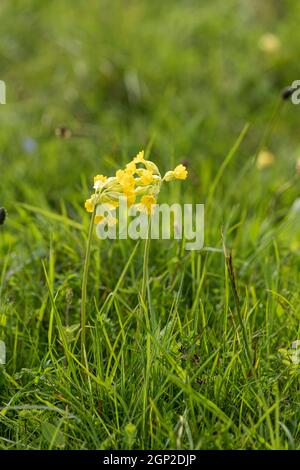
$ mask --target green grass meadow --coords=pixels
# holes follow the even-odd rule
[[[0,340],[6,344],[6,364],[0,365],[0,449],[191,449],[300,449],[300,409],[299,366],[292,343],[300,338],[300,163],[299,117],[300,107],[281,99],[281,90],[299,78],[300,6],[299,0],[226,0],[89,0],[0,0],[0,79],[6,82],[6,104],[0,106],[0,206],[7,209],[7,220],[0,227]],[[90,217],[83,204],[91,192],[93,176],[99,173],[112,175],[144,148],[163,173],[183,161],[188,167],[189,179],[164,186],[158,202],[205,203],[205,247],[199,251],[187,251],[179,240],[150,240],[147,304],[141,305],[144,241],[92,239],[87,295],[87,365],[80,360],[80,328],[81,284]],[[263,148],[275,155],[271,165],[260,165],[258,155]]]

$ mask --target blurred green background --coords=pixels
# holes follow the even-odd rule
[[[282,88],[299,77],[300,5],[297,0],[226,0],[177,1],[83,0],[68,1],[62,0],[2,0],[0,7],[0,70],[7,87],[7,104],[0,107],[1,127],[0,131],[1,203],[12,210],[16,200],[31,202],[45,200],[56,203],[61,199],[81,201],[85,196],[80,193],[80,177],[89,178],[96,172],[112,171],[112,160],[117,167],[153,139],[153,157],[168,169],[171,160],[187,159],[198,174],[201,190],[199,196],[204,199],[214,173],[246,122],[252,123],[247,141],[234,165],[239,168],[255,151]],[[282,112],[270,144],[277,157],[278,174],[289,178],[294,171],[296,158],[299,154],[299,108],[288,103]],[[55,135],[55,128],[65,126],[72,131],[72,139],[60,140]],[[267,34],[274,34],[273,41],[263,37]],[[79,190],[74,196],[74,186]]]

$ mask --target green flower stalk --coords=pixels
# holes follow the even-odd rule
[[[124,169],[117,170],[115,176],[109,177],[102,175],[96,175],[94,178],[94,193],[85,202],[85,207],[88,212],[92,214],[89,229],[83,271],[81,306],[81,359],[83,364],[88,365],[86,350],[86,334],[87,312],[86,313],[88,275],[93,229],[94,224],[104,224],[113,225],[117,223],[117,220],[111,213],[119,206],[121,198],[125,198],[128,207],[135,204],[138,211],[148,214],[150,219],[154,208],[163,182],[168,182],[176,179],[185,180],[188,174],[184,165],[180,164],[173,170],[168,172],[162,177],[158,168],[155,163],[145,158],[144,151],[140,151],[134,159],[128,163]],[[149,235],[145,243],[142,286],[141,293],[142,302],[146,303],[147,283],[148,279]],[[107,216],[101,215],[100,205],[105,205],[108,214]]]

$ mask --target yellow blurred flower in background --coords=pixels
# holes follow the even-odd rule
[[[275,161],[275,156],[270,151],[266,150],[262,150],[258,155],[256,163],[256,167],[260,170],[268,167],[273,165]]]
[[[264,52],[269,53],[274,53],[280,50],[281,46],[281,42],[279,38],[274,34],[269,32],[264,34],[260,37],[259,42],[258,44],[260,49]]]

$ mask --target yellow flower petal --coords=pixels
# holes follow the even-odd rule
[[[104,219],[104,216],[102,215],[96,215],[94,219],[94,223],[97,224],[101,223]]]
[[[107,179],[107,177],[103,175],[96,175],[94,178],[94,183],[96,183],[98,181],[105,182]]]
[[[141,212],[145,212],[149,214],[151,214],[152,213],[154,209],[154,205],[156,204],[156,199],[151,195],[146,195],[142,197],[141,200],[140,204],[138,204],[138,208]]]
[[[136,164],[132,161],[130,162],[126,165],[126,172],[130,174],[134,174],[136,171]]]
[[[143,185],[147,185],[151,184],[154,180],[152,172],[148,170],[144,169],[142,169],[140,175],[139,183],[142,183]]]
[[[85,208],[87,211],[88,212],[93,212],[94,208],[94,204],[92,199],[87,199],[85,202]]]
[[[107,179],[107,177],[102,175],[96,175],[94,178],[94,186],[93,186],[95,190],[102,188]]]
[[[122,187],[124,191],[128,191],[133,190],[135,185],[135,181],[134,177],[130,174],[123,170],[118,170],[116,173],[116,177],[118,181]]]
[[[173,172],[174,176],[176,179],[185,180],[187,177],[188,173],[186,167],[183,165],[181,164],[177,166],[176,167]]]
[[[95,224],[105,224],[105,223],[109,226],[113,226],[117,224],[117,219],[114,217],[110,215],[109,215],[106,217],[105,217],[102,215],[96,215],[94,220]]]
[[[132,206],[135,202],[136,198],[136,195],[134,191],[126,191],[128,192],[124,192],[125,197],[126,195],[127,201],[127,205],[128,207]]]
[[[133,160],[134,163],[144,163],[145,160],[144,155],[144,150],[142,150],[142,152],[141,150]]]

